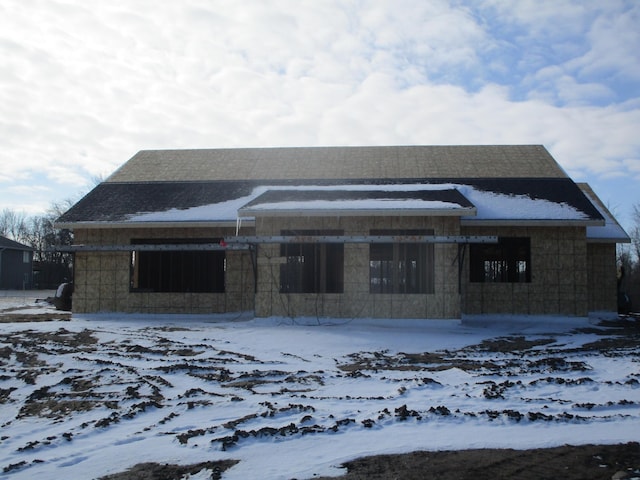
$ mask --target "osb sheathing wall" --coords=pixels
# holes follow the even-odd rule
[[[587,248],[588,274],[588,307],[590,312],[617,312],[617,273],[615,268],[616,262],[616,245],[612,243],[588,243]]]
[[[457,244],[436,244],[434,248],[434,272],[435,294],[372,294],[369,290],[369,244],[344,244],[344,292],[339,294],[279,294],[279,279],[280,265],[286,260],[280,256],[280,245],[263,244],[259,246],[258,261],[258,290],[255,309],[256,316],[307,316],[353,318],[360,317],[383,318],[460,318],[460,299],[458,291],[458,271],[456,266]],[[256,235],[280,235],[282,230],[342,230],[345,235],[369,235],[371,229],[433,229],[435,235],[459,235],[459,219],[454,217],[272,217],[256,219]]]
[[[501,314],[557,314],[573,316],[585,316],[588,312],[588,281],[586,231],[584,227],[541,228],[543,227],[494,228],[464,227],[461,233],[465,235],[495,235],[507,237],[529,237],[531,241],[531,283],[470,283],[469,278],[469,263],[467,254],[463,271],[463,313],[470,314],[496,313]]]
[[[461,313],[552,314],[583,316],[589,311],[616,311],[615,244],[586,244],[584,227],[566,228],[460,228],[458,217],[386,217],[298,218],[258,218],[257,233],[267,235],[279,235],[283,229],[342,229],[345,235],[368,235],[371,229],[433,229],[435,235],[491,235],[531,237],[531,283],[490,284],[469,282],[468,248],[462,272],[462,296],[458,284],[458,247],[454,244],[435,244],[434,249],[434,266],[435,290],[433,294],[370,294],[369,289],[369,246],[365,244],[344,244],[344,294],[279,294],[280,245],[262,244],[258,247],[258,293],[254,297],[254,275],[249,254],[245,251],[227,251],[226,293],[146,293],[130,291],[130,252],[77,252],[75,262],[74,311],[80,313],[110,311],[152,313],[216,313],[255,310],[256,316],[293,316],[399,318],[459,318]],[[129,245],[133,238],[200,238],[235,235],[233,229],[112,229],[79,230],[75,231],[76,243],[91,245]],[[244,230],[241,234],[254,234]]]
[[[227,269],[225,293],[151,293],[130,291],[130,252],[76,252],[73,306],[74,311],[80,313],[111,311],[149,313],[210,313],[239,312],[253,309],[254,277],[249,253],[245,251],[227,251],[226,256]],[[204,238],[230,236],[236,234],[234,229],[109,229],[81,230],[74,231],[76,243],[90,245],[130,245],[131,239],[172,238]]]

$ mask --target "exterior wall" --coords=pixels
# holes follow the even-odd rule
[[[218,313],[254,310],[256,316],[290,316],[398,318],[458,318],[463,314],[554,314],[584,316],[589,311],[616,311],[615,244],[587,244],[584,227],[542,227],[528,228],[460,227],[458,217],[272,217],[256,219],[256,235],[280,235],[281,231],[290,229],[343,230],[345,235],[368,235],[371,229],[433,229],[435,235],[495,235],[507,237],[529,237],[531,241],[531,283],[470,283],[469,278],[469,250],[465,254],[460,287],[458,276],[458,246],[454,244],[434,244],[434,294],[372,294],[369,290],[369,244],[344,244],[344,292],[339,294],[279,294],[280,265],[284,261],[278,244],[260,244],[257,253],[257,294],[254,290],[254,273],[249,252],[228,250],[224,293],[146,293],[130,291],[130,252],[77,252],[75,259],[75,286],[73,310],[79,313],[108,311],[152,313]],[[133,238],[201,238],[235,235],[234,229],[114,229],[76,230],[76,242],[89,245],[130,244]],[[253,235],[254,231],[242,231],[242,235]]]
[[[130,252],[77,252],[75,256],[73,310],[78,313],[109,311],[148,313],[215,313],[243,311],[253,309],[254,276],[249,253],[245,251],[227,251],[226,258],[225,293],[151,293],[130,291]],[[235,235],[234,229],[166,229],[113,229],[75,230],[74,235],[77,243],[89,245],[129,245],[134,238],[202,238]]]
[[[588,307],[591,312],[603,311],[610,312],[617,312],[617,291],[616,287],[617,283],[616,270],[616,245],[612,243],[605,244],[601,243],[588,243],[587,248],[588,276]]]
[[[8,249],[0,249],[0,288],[5,289],[19,289],[17,290],[32,288],[33,279],[32,266],[33,252],[24,250]],[[29,254],[29,261],[24,263],[24,254],[25,251]]]
[[[463,312],[467,314],[495,313],[500,314],[555,314],[575,316],[585,316],[588,312],[588,280],[586,230],[584,227],[513,227],[509,228],[471,227],[463,227],[462,235],[495,235],[507,237],[531,237],[531,283],[470,283],[469,278],[469,261],[467,256],[463,270]]]
[[[434,249],[434,279],[435,289],[433,294],[372,294],[369,290],[369,244],[344,244],[344,292],[339,294],[279,294],[279,283],[280,265],[284,260],[280,255],[280,246],[276,244],[259,244],[258,259],[258,289],[255,312],[256,316],[306,316],[351,318],[362,317],[385,318],[460,318],[460,298],[458,290],[458,271],[454,266],[458,247],[452,244],[435,244]],[[280,235],[282,230],[298,229],[343,230],[345,235],[368,235],[371,229],[433,229],[435,235],[457,235],[459,231],[459,219],[455,217],[270,217],[256,219],[256,235]]]

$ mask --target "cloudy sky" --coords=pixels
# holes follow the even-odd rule
[[[588,181],[626,226],[630,221],[630,205],[640,201],[640,2],[629,0],[244,0],[109,0],[1,0],[0,11],[0,208],[40,215],[54,202],[77,197],[142,149],[271,146],[453,144],[544,144],[575,181]]]

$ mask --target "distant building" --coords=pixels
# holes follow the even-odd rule
[[[14,241],[0,235],[0,289],[13,289],[20,290],[33,288],[33,255],[34,249],[26,245]]]
[[[590,311],[616,311],[616,244],[630,239],[588,185],[575,184],[542,145],[506,146],[432,146],[332,147],[141,151],[58,219],[58,226],[74,230],[75,272],[74,312],[112,311],[162,313],[205,313],[251,311],[257,316],[308,316],[400,318],[458,318],[463,314],[546,314],[584,316]]]

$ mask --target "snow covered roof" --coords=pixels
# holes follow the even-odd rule
[[[311,216],[318,215],[391,215],[395,216],[412,215],[433,215],[446,216],[453,215],[460,216],[476,214],[476,207],[454,187],[442,186],[427,188],[421,185],[387,185],[374,187],[370,185],[354,185],[341,188],[329,187],[304,187],[283,189],[279,188],[270,189],[249,202],[238,211],[240,217],[301,215]]]
[[[97,187],[59,219],[59,224],[68,228],[89,227],[119,227],[150,226],[154,223],[187,225],[203,223],[234,224],[239,216],[282,215],[288,212],[303,212],[308,215],[331,211],[331,215],[370,215],[374,210],[380,214],[431,215],[460,215],[463,222],[476,224],[483,223],[534,224],[553,222],[569,222],[587,225],[604,225],[604,217],[571,179],[530,179],[467,179],[396,181],[324,181],[268,182],[244,181],[192,182],[152,182],[136,184],[105,182]]]

